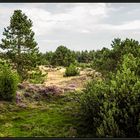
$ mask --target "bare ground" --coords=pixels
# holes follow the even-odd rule
[[[57,69],[52,69],[52,72],[49,68],[48,70],[47,68],[48,74],[47,78],[44,83],[46,87],[47,86],[51,86],[56,85],[54,86],[60,87],[64,89],[66,88],[70,88],[73,89],[71,88],[78,90],[79,88],[79,90],[83,88],[84,84],[89,80],[91,79],[88,75],[87,77],[87,73],[84,71],[80,71],[80,75],[78,76],[65,77],[63,76],[65,71],[65,68],[61,67],[63,68]]]

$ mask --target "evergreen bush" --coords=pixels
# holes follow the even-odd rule
[[[79,71],[78,70],[74,64],[70,64],[68,68],[67,66],[64,76],[74,76],[79,75]]]
[[[12,101],[15,97],[17,86],[19,79],[19,77],[16,72],[12,71],[8,65],[4,64],[5,65],[1,64],[0,65],[0,98],[1,100]]]
[[[139,119],[140,111],[140,102],[139,104],[140,96],[140,80],[137,74],[137,70],[139,65],[139,61],[131,54],[128,54],[124,55],[121,67],[118,69],[116,74],[112,74],[110,78],[111,79],[106,81],[101,80],[93,81],[89,83],[84,91],[83,95],[81,99],[81,116],[83,124],[86,129],[86,135],[91,135],[94,137],[139,137],[140,135]]]

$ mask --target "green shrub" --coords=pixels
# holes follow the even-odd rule
[[[4,64],[5,65],[0,64],[0,99],[3,100],[10,101],[14,99],[15,97],[17,86],[19,79],[19,77],[16,72],[12,71],[8,65]]]
[[[70,66],[66,68],[66,70],[64,76],[74,76],[79,75],[79,72],[75,65],[71,64],[70,65]]]
[[[77,63],[77,66],[82,68],[83,69],[87,68],[91,68],[91,63]]]
[[[29,79],[28,77],[29,82],[36,84],[42,83],[41,84],[45,81],[45,80],[47,76],[47,73],[42,74],[42,73],[37,67],[34,72],[33,70],[29,75]]]
[[[123,57],[122,65],[121,65],[120,69],[118,69],[116,74],[111,75],[109,80],[103,80],[105,81],[100,80],[96,81],[95,80],[88,84],[81,98],[81,121],[86,129],[86,134],[84,135],[90,135],[94,137],[139,137],[140,135],[139,114],[140,116],[140,102],[139,104],[140,96],[140,79],[137,75],[137,70],[139,65],[137,60],[132,54],[128,54]]]
[[[81,133],[84,133],[84,136],[91,136],[96,137],[97,126],[98,128],[102,121],[102,115],[100,114],[101,110],[101,108],[103,105],[105,93],[106,92],[105,85],[103,81],[99,81],[93,80],[93,81],[88,83],[85,89],[84,91],[83,89],[83,95],[81,97],[81,109],[80,107],[81,113],[81,122],[84,128],[84,132]]]

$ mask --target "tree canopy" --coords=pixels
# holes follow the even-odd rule
[[[6,37],[2,39],[2,43],[0,46],[3,50],[6,50],[8,58],[10,58],[11,62],[16,66],[17,71],[19,74],[23,79],[25,78],[28,71],[29,70],[34,67],[36,66],[36,60],[37,56],[36,55],[38,52],[37,44],[34,38],[34,33],[32,30],[33,23],[32,22],[21,10],[15,10],[10,20],[10,25],[6,28],[4,28],[3,36]]]
[[[71,50],[64,46],[59,46],[54,53],[52,59],[51,58],[52,62],[50,62],[54,65],[63,66],[69,66],[70,64],[75,62],[74,56],[73,55],[71,51]]]

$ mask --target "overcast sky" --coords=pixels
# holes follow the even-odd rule
[[[35,38],[38,44],[38,46],[41,52],[51,51],[50,50],[54,51],[58,46],[63,45],[73,50],[95,50],[100,49],[104,47],[110,48],[111,41],[115,38],[119,37],[123,39],[128,38],[132,38],[140,41],[140,3],[128,3],[130,4],[124,3],[82,3],[24,3],[26,4],[20,3],[0,3],[0,40],[3,36],[2,35],[4,28],[8,26],[10,22],[10,18],[12,15],[14,10],[21,9],[33,22],[33,30],[35,33]]]

